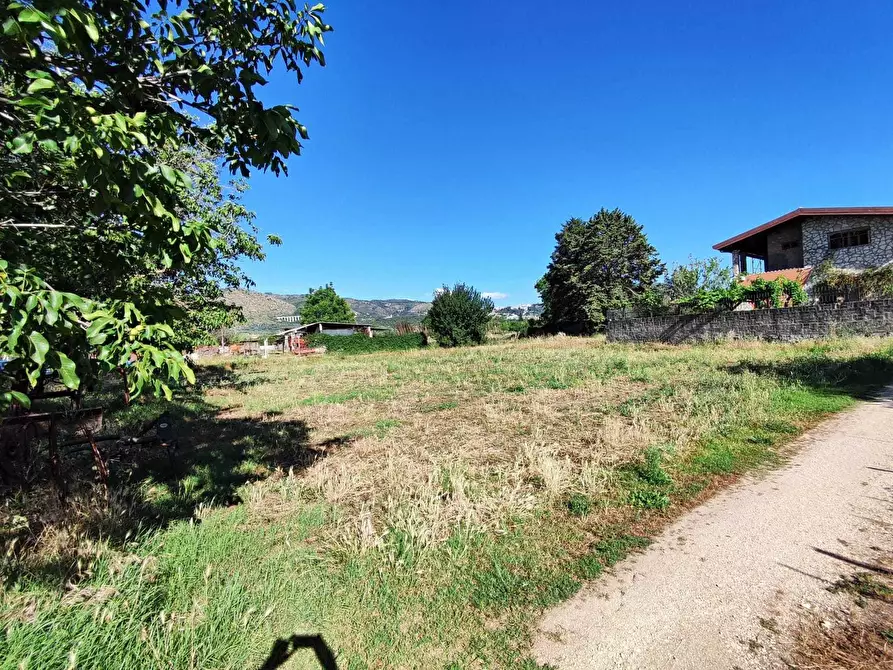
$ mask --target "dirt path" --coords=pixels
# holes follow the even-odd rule
[[[538,660],[562,669],[714,669],[786,667],[778,662],[802,616],[819,616],[849,606],[845,596],[830,593],[826,588],[841,576],[857,570],[839,557],[871,561],[881,547],[893,547],[891,504],[893,497],[893,400],[886,398],[864,403],[801,437],[800,452],[787,466],[761,478],[745,480],[691,512],[669,527],[646,552],[621,563],[611,574],[544,616],[534,650]],[[840,555],[837,559],[816,549]]]

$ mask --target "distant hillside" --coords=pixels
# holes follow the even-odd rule
[[[275,317],[297,315],[306,298],[306,294],[277,294],[238,290],[227,293],[227,298],[231,303],[241,307],[248,321],[236,330],[247,333],[269,333],[278,331],[293,325],[276,321]],[[383,327],[392,327],[399,322],[419,323],[424,317],[432,303],[403,299],[363,300],[345,298],[356,315],[357,322],[370,324]],[[515,306],[499,307],[494,310],[494,314],[510,320],[538,318],[542,313],[543,306],[539,304],[524,304]]]
[[[237,329],[243,332],[260,333],[280,330],[288,325],[276,321],[275,317],[298,314],[306,298],[306,294],[289,294],[283,295],[240,290],[227,293],[227,298],[231,303],[241,307],[248,321]],[[348,303],[354,311],[358,322],[392,328],[397,322],[406,321],[412,323],[420,322],[430,307],[430,303],[403,299],[363,300],[347,298]]]

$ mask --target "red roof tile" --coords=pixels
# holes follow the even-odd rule
[[[803,285],[807,282],[812,271],[812,268],[794,268],[751,274],[744,277],[741,281],[742,284],[749,285],[758,279],[763,279],[767,281],[773,281],[781,277],[795,281]]]

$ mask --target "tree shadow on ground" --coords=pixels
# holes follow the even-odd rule
[[[15,545],[15,555],[27,559],[27,565],[14,559],[0,562],[0,579],[14,579],[25,571],[31,579],[58,586],[65,584],[79,568],[80,557],[78,546],[100,539],[118,547],[142,533],[160,529],[177,520],[191,519],[200,504],[231,505],[240,502],[240,487],[280,471],[300,472],[335,450],[349,446],[351,439],[347,436],[318,444],[310,444],[310,429],[304,421],[282,419],[271,413],[260,419],[231,416],[227,409],[211,405],[203,398],[207,389],[240,384],[237,376],[223,366],[205,366],[195,389],[185,391],[169,404],[147,398],[125,406],[113,384],[86,404],[103,405],[108,420],[103,432],[133,436],[164,412],[170,418],[178,446],[171,460],[163,447],[112,442],[101,445],[109,467],[108,496],[96,482],[93,457],[88,444],[61,451],[64,478],[72,490],[65,502],[58,501],[46,458],[37,478],[26,489],[2,491],[9,513],[6,519],[27,518],[27,525],[17,529],[0,527],[0,549]],[[44,532],[62,529],[78,538],[72,546],[45,558],[29,550]]]
[[[733,374],[749,373],[799,383],[819,392],[837,395],[843,393],[857,399],[870,399],[875,397],[877,391],[893,381],[893,359],[883,354],[866,354],[853,359],[839,360],[829,358],[818,353],[780,361],[760,361],[746,360],[726,367]]]

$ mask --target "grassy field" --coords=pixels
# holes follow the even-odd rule
[[[432,350],[336,357],[217,361],[200,366],[199,387],[178,397],[172,409],[184,449],[174,470],[159,458],[121,454],[111,463],[117,478],[108,504],[83,484],[80,497],[62,509],[40,488],[8,498],[4,509],[0,652],[0,668],[259,668],[278,638],[318,632],[337,655],[339,668],[537,668],[527,653],[539,611],[576,593],[582,583],[648,542],[647,538],[674,516],[743,472],[779,461],[792,437],[893,377],[893,343],[885,339],[854,339],[795,345],[743,343],[682,347],[608,345],[597,339],[555,338],[448,351]],[[159,413],[161,405],[153,402],[118,410],[114,420],[125,429]],[[308,650],[301,650],[284,667],[320,667]]]

